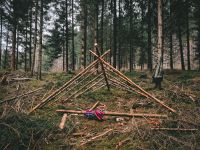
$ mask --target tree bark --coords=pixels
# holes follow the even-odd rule
[[[32,77],[34,73],[35,63],[35,59],[37,44],[37,33],[38,29],[37,28],[38,14],[38,0],[36,0],[35,9],[35,25],[34,38],[34,42],[33,53],[33,57],[31,71],[31,75]]]
[[[83,51],[84,55],[84,63],[83,64],[85,69],[86,67],[86,60],[87,54],[86,56],[87,46],[87,14],[88,16],[87,11],[87,3],[84,3],[84,42],[83,40],[84,44],[84,47],[83,45],[84,53]]]
[[[152,22],[151,18],[152,12],[152,0],[149,0],[148,3],[148,68],[151,72],[152,70],[152,40],[151,42],[152,34]]]
[[[40,13],[40,26],[39,39],[39,43],[38,56],[38,60],[37,75],[37,79],[41,80],[42,78],[41,72],[42,70],[42,47],[43,33],[43,0],[41,0]]]
[[[24,69],[25,73],[27,70],[27,56],[28,42],[28,35],[27,37],[28,33],[28,22],[26,22],[26,26],[25,29],[26,27],[25,32],[25,43],[24,56],[24,64],[25,62]]]
[[[189,39],[190,41],[189,37],[190,38],[189,23],[189,7],[188,0],[186,0],[186,28],[187,32],[186,30],[187,34],[187,62],[188,70],[191,70],[190,59],[190,43]]]
[[[104,45],[104,25],[103,27],[104,23],[104,0],[102,0],[102,4],[101,17],[101,55],[103,53]]]
[[[0,23],[0,69],[2,66],[2,62],[1,64],[2,60],[1,57],[2,59],[2,42],[3,36],[1,35],[3,35],[2,31],[3,33],[2,27],[3,29],[3,15],[1,12]]]
[[[117,15],[116,4],[116,0],[114,0],[114,4],[113,15],[114,15],[113,20],[113,67],[116,68],[116,58],[117,44]]]
[[[130,41],[129,40],[130,53],[130,57],[129,61],[130,65],[130,72],[134,71],[133,70],[133,41],[132,37],[133,33],[133,13],[132,6],[133,0],[130,0],[129,12],[130,14],[129,13],[130,19],[129,17],[130,31],[129,35]]]
[[[6,38],[7,36],[6,41],[6,47],[4,57],[4,69],[5,69],[9,66],[7,65],[8,63],[8,46],[9,42],[8,44],[9,40],[9,30],[7,30],[7,33]]]
[[[32,62],[32,5],[33,5],[31,1],[30,8],[30,26],[29,39],[29,66],[28,70],[30,71],[31,70]]]
[[[17,41],[16,54],[16,70],[18,70],[19,56],[19,29],[17,29]]]
[[[15,58],[16,44],[16,34],[17,26],[17,22],[15,19],[13,22],[12,37],[12,48],[11,63],[11,68],[14,72],[16,69],[16,62]]]
[[[120,70],[122,65],[121,62],[122,64],[121,57],[122,59],[121,52],[121,37],[122,36],[118,36],[118,69]],[[121,17],[122,19],[121,14],[121,0],[118,1],[119,13],[119,18],[118,27],[118,31],[119,35],[121,35]]]
[[[168,33],[170,33],[169,37],[170,36],[169,38],[170,42],[169,40],[170,46],[170,69],[173,70],[173,23],[172,19],[173,21],[172,12],[172,0],[170,0],[170,23],[169,21],[170,25],[170,32]]]
[[[66,57],[65,55],[66,62],[66,67],[65,65],[66,69],[66,72],[70,71],[69,70],[69,66],[68,68],[69,64],[68,53],[69,55],[68,44],[69,42],[68,41],[69,33],[68,35],[69,30],[68,25],[68,0],[66,0],[65,3],[65,10],[66,8],[65,15],[65,23],[66,27],[65,36],[65,42],[66,46],[65,44],[66,52],[65,51]]]
[[[178,23],[178,36],[179,44],[181,59],[181,66],[182,70],[185,70],[184,57],[183,49],[182,40],[182,31],[180,23]]]
[[[74,0],[72,0],[72,70],[75,70],[75,55],[74,42]]]
[[[159,64],[162,58],[161,59],[162,55],[163,41],[162,37],[163,39],[162,35],[163,37],[163,29],[162,14],[162,0],[158,0],[158,36],[157,51],[158,49],[157,54],[157,63],[155,64]]]

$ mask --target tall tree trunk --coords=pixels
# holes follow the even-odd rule
[[[13,22],[12,37],[12,48],[11,63],[11,68],[13,71],[16,70],[16,62],[15,58],[16,44],[16,34],[17,26],[17,22],[15,19]]]
[[[74,42],[74,0],[72,0],[72,70],[75,70],[75,55]]]
[[[4,70],[5,69],[9,66],[7,65],[8,63],[8,46],[9,42],[8,44],[9,40],[9,30],[7,30],[6,41],[6,49],[4,55],[4,64],[3,62],[4,66]]]
[[[130,13],[129,16],[130,17],[129,20],[130,27],[129,38],[130,41],[129,42],[130,56],[129,62],[130,64],[130,72],[134,71],[133,70],[133,37],[132,39],[133,35],[133,12],[132,8],[133,10],[132,6],[133,0],[130,0],[129,13]]]
[[[28,22],[26,22],[25,36],[25,43],[24,56],[24,64],[25,62],[24,69],[25,73],[27,70],[27,56],[28,42],[28,35],[27,37],[28,33],[28,29],[27,25],[28,27]]]
[[[37,79],[41,80],[42,78],[41,72],[42,70],[42,47],[43,33],[43,0],[41,0],[40,13],[40,26],[39,39],[39,43],[38,56],[38,60],[37,75]]]
[[[68,56],[69,52],[68,45],[69,42],[68,41],[69,34],[68,33],[69,30],[68,25],[68,0],[66,0],[65,3],[65,11],[66,9],[65,14],[65,24],[66,28],[65,33],[65,42],[66,46],[65,44],[66,52],[65,51],[66,57],[65,55],[66,62],[66,67],[65,65],[66,69],[66,73],[67,72],[69,71],[69,67],[68,67],[69,65],[69,61]]]
[[[144,64],[145,54],[143,43],[144,45],[144,17],[145,13],[144,15],[145,11],[144,13],[145,9],[144,6],[145,8],[144,1],[141,1],[141,15],[142,19],[141,24],[141,37],[142,41],[141,50],[140,60],[141,70],[145,69],[144,68]]]
[[[3,29],[2,31],[3,23],[3,15],[1,12],[0,23],[0,69],[2,66],[2,43],[3,35],[2,37],[3,33]]]
[[[31,1],[30,10],[30,25],[29,29],[30,27],[29,38],[29,68],[28,68],[30,72],[32,64],[32,5],[33,5]]]
[[[33,53],[33,57],[31,71],[31,76],[33,76],[35,67],[35,59],[37,44],[37,33],[38,29],[37,28],[38,14],[38,0],[36,0],[35,9],[35,17],[33,18],[35,18],[34,22],[35,20],[34,24],[35,22],[34,36],[34,42]]]
[[[189,28],[189,7],[188,0],[186,0],[186,28],[187,32],[186,30],[187,34],[187,62],[188,70],[191,70],[190,59],[190,40],[189,42],[190,38],[189,40],[190,35]]]
[[[66,68],[65,67],[65,55],[66,57],[65,52],[65,41],[66,40],[62,40],[62,49],[63,63],[63,67],[62,65],[63,72],[64,72]],[[62,37],[64,39],[65,37],[65,30],[63,25],[63,29],[62,27],[63,30]]]
[[[152,0],[149,0],[148,3],[148,68],[151,72],[152,70],[152,40],[151,42],[152,34],[152,22],[151,18],[152,14]]]
[[[86,60],[87,54],[86,56],[87,46],[87,17],[88,15],[87,10],[88,12],[87,7],[87,3],[84,3],[84,48],[83,46],[84,50],[84,65],[83,63],[85,69],[86,67]]]
[[[117,68],[116,67],[116,58],[117,44],[117,17],[116,4],[116,0],[114,0],[114,4],[113,15],[114,15],[113,20],[113,67]]]
[[[169,21],[170,25],[170,29],[169,33],[170,35],[168,36],[170,36],[169,38],[170,42],[169,40],[170,44],[170,69],[173,70],[173,23],[172,19],[173,21],[172,12],[172,0],[170,0],[170,23]]]
[[[122,64],[121,57],[122,59],[121,52],[121,37],[122,36],[118,36],[118,69],[120,70],[122,65],[121,62]],[[118,31],[119,35],[121,35],[121,29],[122,31],[121,26],[121,17],[122,19],[121,14],[121,0],[118,1],[119,16],[118,27]]]
[[[104,0],[102,0],[102,4],[101,17],[101,54],[103,54],[104,44]]]
[[[182,40],[182,31],[180,23],[178,23],[178,36],[179,44],[181,59],[181,66],[182,70],[185,70],[184,57],[183,49]]]
[[[16,70],[18,70],[19,58],[19,29],[17,29],[17,41],[16,54]]]
[[[163,29],[162,14],[162,0],[158,0],[158,36],[157,51],[158,49],[157,54],[157,63],[155,64],[159,64],[161,62],[159,61],[163,61],[160,59],[164,59],[162,57],[163,40],[162,37],[163,39],[162,35],[163,37]]]

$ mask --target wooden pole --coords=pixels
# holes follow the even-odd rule
[[[93,106],[89,109],[90,111],[94,109],[98,106],[99,102],[98,100]]]
[[[79,73],[73,78],[67,82],[61,87],[57,90],[51,94],[40,103],[33,108],[29,111],[29,115],[31,113],[38,108],[43,107],[46,103],[47,102],[55,97],[59,94],[60,94],[60,92],[64,91],[66,87],[67,87],[73,83],[73,81],[74,81],[80,76],[84,73],[91,69],[91,68],[97,64],[99,60],[96,60],[92,62],[92,63]],[[100,58],[102,58],[107,55],[110,51],[110,50],[106,51]]]
[[[150,97],[151,99],[156,101],[157,102],[162,106],[174,113],[176,113],[176,110],[175,110],[171,108],[165,104],[160,100],[153,96],[142,88],[135,83],[130,79],[124,75],[122,74],[124,73],[122,73],[116,69],[104,60],[92,51],[90,50],[91,53],[97,57],[98,57],[99,60],[103,62],[102,63],[111,68],[116,74],[120,76],[129,83],[137,88],[146,95]]]
[[[110,91],[110,87],[109,84],[105,71],[105,69],[102,62],[100,60],[100,63],[102,70],[106,83],[108,90],[109,91]],[[96,44],[95,46],[96,50],[98,56],[100,57],[100,53],[98,48]]]
[[[167,115],[151,114],[137,113],[138,114],[134,113],[126,113],[110,112],[105,112],[104,116],[105,115],[110,116],[115,116],[130,117],[141,117],[139,118],[143,117],[158,118],[165,118],[169,117]],[[79,114],[83,114],[87,111],[79,111],[73,110],[69,110],[59,109],[61,110],[56,110],[56,112],[69,113]]]

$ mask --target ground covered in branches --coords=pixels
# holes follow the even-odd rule
[[[171,107],[179,112],[175,115],[170,113],[166,110],[162,108],[157,104],[136,94],[127,92],[113,87],[110,93],[105,88],[95,92],[86,94],[62,104],[57,101],[50,103],[43,108],[36,110],[32,115],[27,115],[28,110],[40,102],[42,98],[50,90],[51,92],[57,89],[75,74],[45,74],[42,81],[35,80],[15,81],[11,79],[18,77],[28,78],[30,74],[25,74],[21,72],[11,72],[0,71],[0,78],[7,76],[7,82],[0,85],[0,102],[7,99],[23,94],[38,88],[43,88],[35,92],[15,99],[6,103],[0,104],[0,149],[89,149],[164,149],[198,149],[200,146],[200,136],[199,129],[200,119],[199,115],[200,111],[200,76],[199,72],[191,71],[179,72],[181,71],[171,71],[165,70],[165,77],[162,90],[156,90],[151,82],[151,74],[147,73],[147,78],[140,78],[142,72],[124,73],[143,88],[162,100]],[[106,111],[127,112],[132,108],[135,113],[140,112],[166,114],[170,117],[166,119],[131,118],[111,117],[104,117],[104,121],[89,120],[80,115],[68,115],[64,131],[58,128],[62,115],[55,112],[55,110],[61,108],[77,110],[85,110],[91,107],[96,101],[100,101],[100,107]],[[156,128],[171,128],[196,129],[189,131],[184,131],[152,130]],[[148,105],[140,106],[141,102]],[[109,131],[103,136],[99,136],[107,131]]]

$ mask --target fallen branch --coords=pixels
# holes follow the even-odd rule
[[[165,118],[169,117],[167,115],[151,114],[137,113],[138,114],[134,113],[126,113],[110,112],[104,112],[104,115],[111,116],[117,116],[132,117],[144,117],[159,118]],[[62,110],[56,110],[56,112],[68,113],[83,114],[87,111],[82,111],[70,110],[66,110],[60,109]]]
[[[192,129],[178,128],[151,128],[151,130],[164,131],[177,131],[190,132],[194,132],[199,130],[197,129]]]
[[[128,138],[124,140],[119,142],[118,143],[115,148],[117,150],[119,150],[122,145],[126,143],[131,139],[129,138]]]
[[[15,99],[23,97],[38,91],[42,89],[43,88],[38,88],[38,89],[31,91],[28,92],[24,94],[18,96],[12,97],[12,98],[1,101],[0,104],[1,104],[15,100]]]
[[[99,138],[107,134],[112,131],[114,130],[112,129],[110,129],[106,131],[105,132],[98,135],[89,139],[85,142],[84,142],[80,145],[82,146],[97,139],[98,138]]]

